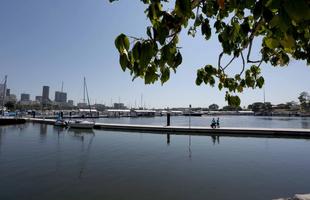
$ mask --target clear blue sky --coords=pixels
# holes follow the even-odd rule
[[[123,32],[129,35],[144,36],[148,22],[144,12],[145,6],[138,0],[121,0],[112,4],[105,0],[0,0],[0,80],[8,74],[8,86],[12,92],[19,96],[21,92],[30,93],[33,100],[35,95],[42,95],[42,85],[47,85],[51,87],[50,96],[53,100],[55,90],[60,90],[62,81],[64,81],[64,91],[68,92],[68,97],[76,102],[82,100],[83,91],[82,86],[82,78],[86,75],[91,101],[111,105],[111,101],[116,102],[121,101],[128,105],[140,104],[140,97],[143,92],[144,105],[152,107],[162,107],[187,106],[191,104],[195,106],[207,106],[215,102],[221,106],[226,105],[224,98],[225,92],[204,85],[200,86],[195,86],[196,69],[208,64],[216,64],[220,49],[216,39],[206,42],[200,37],[192,38],[183,33],[180,40],[182,48],[183,62],[177,73],[173,74],[169,82],[162,86],[158,83],[151,85],[144,85],[143,81],[138,79],[132,82],[129,73],[122,72],[118,63],[118,53],[114,46],[114,39],[119,33]],[[292,61],[288,67],[282,68],[275,68],[268,65],[263,65],[263,72],[266,83],[266,100],[276,104],[293,100],[297,101],[298,94],[304,91],[310,91],[310,67],[304,62]],[[263,100],[263,90],[246,90],[241,96],[243,105]],[[233,67],[235,71],[239,71],[240,62],[235,62]]]

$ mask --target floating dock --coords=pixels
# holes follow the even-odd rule
[[[146,132],[162,134],[197,135],[207,135],[226,136],[249,137],[272,137],[295,138],[310,138],[310,129],[298,129],[276,128],[252,128],[234,127],[230,127],[218,128],[214,129],[207,127],[200,127],[194,126],[190,127],[186,126],[171,126],[149,125],[144,125],[122,124],[98,123],[96,123],[94,129],[111,130],[117,131],[132,132]],[[55,120],[47,119],[43,119],[27,118],[26,120],[30,122],[39,123],[49,124],[53,125],[55,122]]]
[[[26,122],[26,120],[22,118],[11,118],[7,117],[9,118],[4,117],[2,118],[1,116],[0,121],[0,125],[11,125],[18,124],[22,124]]]

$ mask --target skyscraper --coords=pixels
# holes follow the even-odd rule
[[[67,101],[67,93],[58,91],[56,91],[55,94],[55,102],[60,103],[66,103]]]
[[[21,96],[21,100],[19,101],[23,102],[30,101],[30,94],[22,93]]]
[[[43,86],[42,97],[42,102],[45,103],[49,102],[49,86]]]

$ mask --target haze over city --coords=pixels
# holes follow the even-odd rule
[[[141,93],[147,107],[170,107],[187,106],[191,104],[195,107],[201,106],[205,107],[215,102],[221,106],[228,104],[224,100],[225,91],[218,92],[217,87],[213,88],[204,85],[200,86],[195,86],[196,70],[206,64],[216,64],[218,56],[221,50],[216,39],[206,42],[199,34],[194,38],[188,37],[186,31],[182,33],[180,40],[182,49],[183,61],[176,74],[171,74],[170,80],[162,86],[158,83],[151,85],[147,85],[139,78],[132,82],[129,73],[122,72],[118,62],[118,53],[114,45],[114,40],[117,35],[123,32],[129,35],[141,37],[145,35],[146,27],[149,23],[144,13],[145,6],[139,1],[121,1],[111,4],[106,0],[94,0],[90,1],[78,0],[56,0],[52,1],[44,0],[23,1],[11,0],[0,2],[0,22],[1,26],[0,39],[0,80],[8,74],[8,88],[19,97],[21,93],[30,93],[33,100],[36,95],[42,95],[42,85],[50,85],[50,94],[60,90],[62,82],[64,82],[64,91],[68,93],[68,99],[72,99],[76,102],[82,101],[83,95],[83,77],[86,75],[91,102],[103,103],[110,106],[111,102],[121,101],[128,105],[132,105],[140,102]],[[309,82],[310,70],[306,63],[292,60],[289,66],[275,68],[263,63],[262,71],[265,81],[266,100],[276,104],[293,100],[298,101],[297,97],[303,91],[310,91],[310,86]],[[242,101],[241,105],[246,106],[256,101],[263,101],[263,90],[246,90],[240,96]],[[239,71],[240,61],[234,64],[234,70]]]

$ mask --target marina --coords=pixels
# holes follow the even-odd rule
[[[220,135],[244,137],[266,137],[301,138],[310,138],[310,129],[294,128],[272,128],[238,127],[228,127],[216,128],[197,126],[167,126],[161,125],[139,124],[107,123],[102,123],[98,122],[94,124],[94,129],[110,130],[130,132],[150,132],[162,134],[166,134],[168,133],[172,134],[195,135]],[[53,125],[56,120],[46,119],[27,118],[26,120],[29,122],[47,124]]]

